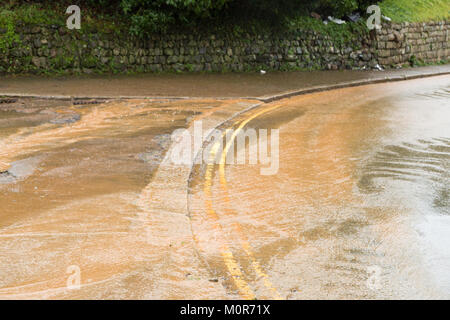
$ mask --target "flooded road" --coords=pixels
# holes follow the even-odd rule
[[[343,89],[301,96],[265,104],[252,100],[113,100],[94,105],[59,101],[19,99],[16,103],[0,105],[0,298],[63,299],[223,299],[450,298],[450,210],[449,193],[450,139],[450,76]],[[243,112],[221,125],[221,129],[232,128],[279,129],[279,171],[273,175],[260,175],[260,165],[199,165],[190,173],[190,166],[165,165],[173,131],[178,128],[191,128],[195,120],[204,120],[214,127],[239,112]],[[222,150],[211,148],[210,152],[220,154]]]
[[[149,221],[140,203],[141,192],[151,180],[171,142],[170,135],[174,129],[186,127],[194,116],[206,116],[214,110],[228,109],[234,102],[211,100],[181,102],[163,101],[114,101],[96,105],[73,105],[68,102],[54,102],[25,100],[2,106],[0,113],[0,162],[2,167],[0,175],[0,298],[181,298],[182,294],[164,289],[172,282],[179,284],[183,281],[171,279],[172,257],[169,251],[170,243],[161,248],[151,237],[161,238],[156,234],[151,235],[147,225]],[[81,276],[81,290],[67,290],[71,274],[79,269]],[[162,229],[167,221],[158,221]],[[207,297],[199,291],[197,297]],[[175,274],[180,266],[173,266]],[[187,277],[181,272],[183,280]]]
[[[215,273],[228,274],[225,283],[245,298],[331,299],[418,298],[450,298],[450,237],[449,176],[450,154],[450,80],[449,76],[430,79],[346,89],[298,97],[269,104],[255,112],[247,114],[229,126],[234,127],[250,118],[246,128],[279,128],[279,171],[274,175],[262,176],[259,165],[209,165],[200,170],[191,184],[191,212],[194,236],[198,237],[200,252]]]

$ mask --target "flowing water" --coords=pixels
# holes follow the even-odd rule
[[[30,101],[24,100],[11,105],[3,105],[0,116],[0,298],[141,298],[183,297],[154,284],[162,281],[167,284],[170,280],[169,267],[171,261],[166,248],[156,247],[147,235],[147,227],[139,201],[141,192],[151,180],[170,143],[172,130],[185,127],[197,115],[208,115],[209,111],[227,107],[232,102],[211,100],[177,102],[169,101],[112,101],[97,105],[73,105],[69,102]],[[80,269],[82,289],[78,290],[67,290],[67,282],[74,267]],[[167,221],[157,221],[162,229]]]
[[[217,170],[213,179],[211,195],[204,191],[201,173],[192,186],[191,198],[194,234],[202,235],[208,230],[217,230],[199,242],[203,257],[217,274],[229,273],[218,249],[225,243],[242,269],[253,295],[259,298],[274,298],[273,287],[284,297],[292,299],[331,298],[450,298],[450,218],[449,195],[450,137],[450,80],[449,76],[430,79],[353,88],[298,97],[273,103],[279,107],[251,121],[247,126],[255,128],[280,129],[280,172],[271,176],[261,176],[259,165],[226,165],[225,185]],[[265,276],[259,276],[255,261],[265,269]],[[207,215],[208,207],[214,209],[215,219]],[[229,288],[240,285],[228,280]],[[203,202],[205,197],[211,197],[211,204]],[[217,220],[220,228],[213,228]]]
[[[441,77],[344,89],[296,97],[267,104],[243,114],[224,126],[249,119],[245,128],[279,129],[279,171],[274,175],[262,176],[259,165],[226,165],[222,173],[219,166],[199,166],[193,173],[189,184],[174,185],[175,171],[165,173],[159,165],[171,143],[170,134],[177,128],[187,127],[195,120],[226,113],[236,105],[250,105],[256,101],[224,100],[149,101],[145,100],[108,101],[98,105],[82,105],[44,100],[23,100],[0,108],[0,298],[123,298],[127,299],[238,298],[285,298],[289,299],[338,298],[450,298],[450,202],[449,177],[450,155],[450,76]],[[167,190],[167,197],[180,202],[175,189],[189,189],[188,214],[180,214],[167,207],[154,207],[152,184],[155,176],[163,180],[157,188]],[[81,272],[81,289],[68,289],[67,281],[77,267]]]

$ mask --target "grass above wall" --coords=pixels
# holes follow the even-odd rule
[[[19,25],[45,25],[66,26],[66,20],[69,16],[66,12],[66,7],[56,4],[50,7],[39,4],[18,5],[0,4],[0,28],[5,28],[8,24]],[[125,23],[121,21],[120,16],[112,16],[100,14],[86,10],[82,14],[82,23],[83,29],[102,31],[108,31],[123,30]]]
[[[219,17],[214,20],[205,20],[189,27],[182,25],[173,27],[165,32],[156,32],[149,35],[152,39],[164,38],[165,35],[190,34],[201,38],[205,36],[215,36],[236,39],[242,39],[250,45],[257,38],[263,41],[265,35],[268,39],[271,35],[279,36],[290,35],[301,35],[307,32],[314,32],[325,36],[323,41],[318,41],[315,45],[320,48],[328,46],[331,40],[338,50],[350,48],[359,50],[363,47],[361,39],[365,38],[368,31],[365,17],[356,23],[350,22],[340,25],[333,23],[324,24],[322,20],[313,18],[305,10],[297,15],[291,15],[282,19],[276,24],[269,24],[263,19],[235,19],[229,16]],[[18,0],[0,3],[0,72],[12,73],[20,67],[21,72],[33,72],[40,68],[32,60],[32,53],[24,54],[31,51],[33,46],[24,42],[19,31],[23,29],[24,25],[35,25],[48,26],[50,30],[65,28],[67,16],[65,2],[30,3]],[[385,0],[379,3],[382,8],[382,13],[397,22],[422,22],[444,20],[448,20],[450,15],[450,0]],[[109,37],[128,39],[134,37],[130,31],[130,25],[128,20],[117,12],[112,11],[107,13],[99,9],[83,7],[81,13],[82,29],[76,33],[85,41],[95,35],[107,33]],[[67,62],[75,57],[64,56],[61,63],[53,59],[55,68],[48,70],[52,74],[65,71]],[[286,54],[292,55],[291,48]],[[280,46],[285,46],[281,41]]]
[[[420,22],[439,21],[448,20],[450,17],[450,0],[384,0],[380,5],[383,15],[390,17],[395,22]]]
[[[270,26],[264,21],[236,21],[224,19],[215,23],[209,21],[205,25],[201,24],[191,30],[197,32],[207,31],[213,33],[222,33],[231,34],[237,37],[244,33],[254,33],[258,34],[270,32],[275,28],[280,28],[286,31],[291,31],[296,28],[313,30],[339,37],[345,38],[352,32],[359,28],[358,24],[337,25],[333,24],[325,25],[306,14],[286,18],[286,23],[281,23],[277,26]],[[384,0],[379,3],[384,15],[389,17],[395,22],[420,22],[448,20],[450,16],[450,0]],[[56,2],[50,5],[44,5],[39,3],[18,5],[0,4],[0,28],[11,28],[11,25],[26,24],[51,25],[64,26],[68,16],[65,12],[66,7],[62,4]],[[127,32],[129,25],[118,13],[107,14],[90,10],[82,10],[82,24],[84,31],[96,30],[97,32],[108,31]],[[177,33],[176,29],[171,31]],[[182,30],[187,29],[183,26]]]

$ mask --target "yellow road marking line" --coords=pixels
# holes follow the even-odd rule
[[[226,244],[223,244],[221,248],[221,254],[224,262],[232,278],[235,285],[244,299],[251,300],[255,299],[255,296],[252,290],[244,279],[244,277],[237,262],[233,256],[232,252]],[[212,183],[212,175],[214,167],[214,160],[216,157],[217,152],[221,144],[220,142],[216,142],[213,146],[211,150],[205,176],[205,186],[204,184],[205,202],[208,216],[217,222],[213,228],[223,231],[219,221],[218,223],[219,218],[212,205],[212,193],[211,189]]]
[[[245,280],[240,268],[231,251],[227,245],[224,243],[221,247],[221,254],[228,271],[232,276],[233,281],[235,285],[244,299],[255,299],[254,293]],[[212,177],[217,154],[221,145],[220,140],[213,145],[211,149],[205,174],[205,178],[204,189],[206,210],[209,217],[216,221],[214,228],[223,232],[223,230],[219,222],[219,217],[213,208],[212,201]],[[256,260],[248,242],[242,238],[243,233],[240,225],[233,224],[238,232],[241,239],[241,244],[244,250],[251,260],[251,264],[257,275],[264,279],[264,284],[272,293],[274,299],[283,299],[276,289],[272,285],[267,274],[265,274],[259,264]],[[239,130],[252,120],[261,115],[280,107],[280,105],[277,105],[263,110],[246,119],[233,134],[230,142],[235,139]],[[226,181],[224,168],[225,158],[230,146],[228,143],[226,149],[222,151],[219,170],[220,174],[220,183],[226,190]]]
[[[284,299],[279,293],[270,280],[268,275],[263,271],[259,263],[256,259],[251,249],[251,247],[239,223],[234,223],[235,230],[236,230],[240,237],[241,245],[251,261],[252,266],[258,276],[263,278],[263,282],[265,286],[271,293],[273,298],[279,300]],[[246,119],[245,121],[242,121],[238,128],[233,134],[230,139],[227,143],[222,153],[221,158],[219,169],[220,177],[220,181],[222,188],[226,194],[225,198],[228,203],[229,201],[229,195],[226,177],[225,174],[225,163],[226,157],[230,148],[233,144],[233,142],[240,130],[252,120],[263,114],[274,110],[281,105],[276,105],[274,106],[263,110]],[[239,121],[234,124],[235,126]]]

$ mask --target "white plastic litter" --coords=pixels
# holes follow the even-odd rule
[[[265,70],[261,70],[260,72],[262,75],[266,74],[266,71]]]
[[[347,23],[343,20],[339,19],[329,16],[328,15],[328,20],[329,20],[335,23],[341,25],[339,24],[344,24]]]

